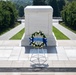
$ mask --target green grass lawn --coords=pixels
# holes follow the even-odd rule
[[[64,22],[60,22],[60,26],[61,25],[73,32],[76,33],[76,30],[71,29],[70,27],[66,26]]]
[[[57,40],[68,40],[70,39],[66,36],[56,28],[54,27],[53,26],[53,31]]]
[[[20,31],[15,35],[11,38],[9,39],[12,40],[20,40],[22,38],[24,31],[24,29],[23,29]]]
[[[53,26],[53,31],[55,35],[57,40],[67,40],[70,39],[66,36],[64,34],[54,27]],[[22,30],[11,38],[11,40],[20,40],[21,39],[24,32],[24,29],[22,29]]]

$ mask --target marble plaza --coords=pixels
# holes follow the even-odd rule
[[[29,51],[27,46],[27,48],[23,47],[20,46],[20,39],[19,41],[15,40],[11,41],[13,40],[6,41],[8,40],[3,41],[5,40],[1,40],[0,43],[0,67],[31,67],[30,58],[30,54],[31,56],[30,49]],[[57,42],[57,46],[55,47],[56,46],[50,47],[50,50],[49,48],[46,54],[47,58],[48,67],[76,67],[76,41],[74,40],[62,40],[64,41],[60,40],[61,41],[55,41]]]

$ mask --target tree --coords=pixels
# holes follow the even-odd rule
[[[65,0],[58,0],[58,6],[60,11],[62,11],[64,6],[65,6]]]
[[[0,31],[1,31],[9,27],[12,27],[14,24],[17,18],[17,10],[15,8],[14,4],[13,4],[9,1],[1,1],[0,4]]]
[[[45,0],[33,0],[33,5],[46,5],[45,2]]]
[[[18,11],[18,16],[20,17],[24,16],[24,8],[29,5],[32,5],[33,1],[31,0],[11,0],[11,2],[13,2],[15,4],[16,8]]]
[[[76,1],[74,1],[70,3],[65,6],[61,14],[62,14],[62,18],[66,25],[70,27],[75,30],[76,30]]]
[[[19,16],[22,17],[24,16],[24,8],[25,7],[21,6],[19,8]]]
[[[57,5],[57,0],[49,0],[49,5],[53,7],[53,12],[54,10],[53,15],[55,17],[59,17],[60,13],[59,12],[58,3]]]

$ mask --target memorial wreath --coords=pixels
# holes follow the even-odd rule
[[[33,33],[30,38],[31,42],[30,41],[30,45],[36,48],[41,48],[45,46],[47,46],[46,42],[47,44],[47,39],[43,32],[42,31],[38,31],[34,33]]]

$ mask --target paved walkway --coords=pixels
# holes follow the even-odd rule
[[[59,30],[71,40],[76,40],[76,34],[62,26],[58,23],[58,20],[53,20],[54,22],[53,21],[53,26],[54,26]]]
[[[6,41],[8,40],[4,41],[6,40],[2,41],[0,41],[0,67],[30,67],[31,61],[30,62],[30,58],[32,54],[31,52],[30,54],[30,49],[27,47],[22,47],[18,44],[20,44],[20,40],[16,40],[12,41],[13,40]],[[48,63],[49,67],[76,67],[76,41],[70,40],[65,41],[67,40],[60,41],[58,40],[56,41],[58,44],[58,46],[54,47],[50,47],[50,50],[49,48],[45,54],[47,59],[47,62],[45,63]],[[34,53],[35,55],[37,54],[35,53]]]
[[[21,23],[20,25],[16,27],[4,34],[0,36],[0,40],[8,40],[17,33],[22,29],[24,28],[24,23]]]

